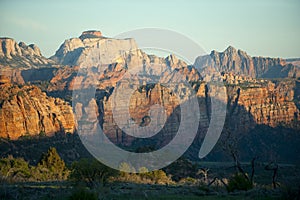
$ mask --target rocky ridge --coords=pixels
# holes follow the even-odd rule
[[[62,99],[49,97],[36,86],[25,86],[19,87],[19,86],[10,84],[10,79],[1,75],[0,86],[0,137],[12,139],[12,140],[17,139],[22,136],[30,136],[42,134],[50,136],[58,132],[68,132],[73,133],[75,129],[75,122],[71,106]]]
[[[0,50],[0,64],[1,68],[7,66],[11,67],[12,68],[24,69],[29,68],[35,68],[48,66],[55,63],[53,61],[49,59],[44,57],[41,53],[40,49],[34,44],[27,45],[23,42],[17,43],[14,39],[8,38],[0,38],[1,47]]]
[[[299,66],[293,65],[292,63],[288,63],[283,59],[279,58],[259,57],[252,57],[242,50],[238,50],[231,46],[230,46],[223,52],[212,51],[209,55],[201,56],[197,58],[194,65],[198,69],[202,72],[207,73],[214,71],[230,73],[249,76],[253,78],[286,78],[284,77],[295,78],[300,77],[300,70]]]

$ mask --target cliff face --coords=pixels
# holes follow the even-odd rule
[[[257,125],[266,125],[271,127],[275,127],[279,125],[285,124],[286,125],[299,120],[299,110],[295,103],[296,81],[285,81],[274,83],[269,81],[265,81],[265,82],[257,84],[252,85],[248,83],[228,87],[227,93],[228,91],[229,102],[228,113],[230,121],[229,125],[233,125],[235,130],[247,131]]]
[[[288,65],[284,59],[277,58],[259,57],[251,57],[245,52],[241,50],[236,50],[234,47],[230,46],[223,52],[212,51],[210,55],[202,56],[198,57],[195,62],[195,66],[200,70],[205,72],[213,70],[229,73],[229,72],[241,75],[246,75],[255,78],[282,78],[286,77],[295,78],[300,76],[300,70],[299,66],[294,65],[290,63]]]
[[[194,89],[197,94],[201,113],[200,123],[203,133],[209,124],[210,108],[210,98],[216,94],[209,94],[205,83],[195,67],[211,72],[215,69],[223,72],[223,79],[226,86],[228,95],[227,118],[234,130],[241,133],[249,130],[259,124],[275,127],[281,124],[289,124],[294,120],[298,121],[299,111],[295,104],[295,92],[297,87],[294,81],[280,81],[275,83],[265,80],[250,77],[297,77],[297,67],[291,64],[286,64],[283,59],[272,58],[252,57],[241,51],[230,47],[222,53],[213,51],[210,55],[198,58],[194,66],[189,66],[173,55],[163,58],[146,54],[137,48],[135,43],[130,44],[125,40],[114,40],[103,37],[100,33],[89,32],[82,34],[79,38],[75,38],[65,41],[52,59],[58,59],[60,63],[80,65],[78,66],[60,68],[55,74],[48,89],[52,91],[68,91],[86,88],[93,84],[93,80],[99,80],[97,87],[99,93],[91,105],[95,106],[97,103],[100,123],[108,137],[116,143],[129,145],[136,140],[122,132],[115,122],[112,111],[110,96],[118,83],[124,78],[125,73],[142,65],[138,72],[138,77],[131,77],[129,83],[134,87],[144,82],[161,80],[165,82],[177,81],[173,71],[179,72],[189,82],[194,83]],[[130,100],[131,119],[127,123],[143,124],[147,118],[149,109],[154,102],[161,104],[166,108],[170,120],[159,136],[172,137],[176,132],[176,128],[180,122],[180,113],[177,108],[179,104],[174,94],[166,89],[154,84],[154,86],[144,85],[141,89],[137,88]],[[100,55],[104,59],[113,63],[99,65],[99,56],[91,54],[88,60],[84,52],[89,53],[96,49],[113,54],[120,48],[124,50],[119,58],[112,60],[107,59],[106,54]],[[81,74],[77,77],[78,85],[73,83],[80,66],[82,67]],[[72,57],[72,63],[68,61],[68,56]],[[105,45],[109,40],[113,45]],[[90,62],[82,62],[85,58]]]
[[[8,38],[0,38],[1,47],[0,48],[0,64],[3,68],[3,66],[8,66],[12,68],[17,68],[21,69],[28,68],[34,68],[41,67],[53,64],[55,63],[53,61],[42,56],[40,49],[34,44],[27,45],[23,42],[17,43],[14,39]]]
[[[25,82],[21,73],[22,73],[22,70],[18,69],[13,69],[13,68],[6,66],[8,67],[1,67],[0,70],[0,75],[6,76],[6,77],[10,79],[10,82],[18,84],[25,84]]]
[[[51,59],[60,64],[67,65],[90,66],[98,66],[99,63],[104,64],[110,64],[112,63],[126,52],[137,49],[136,42],[132,39],[123,39],[121,40],[103,37],[101,32],[97,31],[87,31],[82,33],[82,35],[77,38],[72,38],[64,41],[64,42],[56,52],[54,56],[51,57]],[[98,59],[92,61],[85,56],[96,50],[98,51]],[[86,63],[87,59],[90,62]],[[112,57],[108,55],[113,55]]]
[[[126,135],[119,127],[116,123],[114,119],[116,118],[120,118],[124,119],[125,123],[120,125],[123,127],[129,126],[135,124],[139,126],[147,126],[151,120],[149,116],[150,107],[156,104],[161,104],[164,108],[168,119],[165,124],[164,128],[156,135],[151,140],[155,140],[156,144],[167,144],[170,138],[172,138],[177,131],[177,129],[180,123],[180,113],[176,109],[179,104],[178,98],[167,88],[157,84],[158,85],[153,85],[141,87],[133,93],[130,99],[129,108],[130,118],[126,118],[126,114],[119,112],[113,114],[112,105],[119,106],[123,106],[122,102],[118,102],[117,105],[114,104],[111,97],[107,98],[106,97],[100,101],[100,106],[102,109],[100,114],[103,118],[101,119],[104,133],[115,143],[125,145],[130,145],[135,142],[136,138]],[[156,127],[164,126],[161,121],[157,121]],[[126,98],[121,98],[124,100]]]
[[[24,77],[22,74],[23,71],[32,70],[37,70],[42,68],[49,67],[55,65],[54,61],[44,57],[41,53],[40,49],[34,44],[27,45],[23,42],[17,43],[14,39],[8,38],[0,38],[0,75],[4,75],[10,78],[12,83],[20,84],[24,84],[27,77]],[[32,78],[36,78],[33,75]]]
[[[33,86],[24,86],[20,88],[17,86],[6,83],[0,85],[0,137],[9,138],[14,140],[22,136],[37,135],[42,133],[50,136],[57,132],[68,132],[73,133],[75,126],[73,113],[71,107],[64,101],[58,98],[53,98],[49,97],[37,87]]]
[[[294,121],[298,122],[300,115],[299,110],[294,102],[295,96],[296,85],[295,81],[287,81],[276,83],[269,81],[263,81],[259,82],[254,79],[244,78],[248,81],[241,81],[237,84],[231,84],[227,80],[225,83],[227,90],[228,99],[227,110],[227,126],[230,126],[236,133],[246,133],[257,125],[264,125],[274,127],[284,124],[290,124]],[[134,123],[138,124],[142,123],[144,117],[148,115],[149,107],[155,103],[163,104],[168,114],[169,120],[165,125],[164,129],[160,133],[162,137],[172,138],[176,134],[178,125],[180,122],[180,112],[176,107],[180,104],[176,100],[177,97],[165,88],[161,88],[159,85],[155,85],[153,89],[148,91],[144,90],[136,91],[132,97],[130,102],[131,116]],[[135,138],[126,136],[116,124],[113,116],[111,98],[104,98],[101,102],[101,107],[104,111],[98,115],[103,116],[103,131],[116,143],[121,143],[124,145],[131,145]],[[200,121],[199,134],[203,136],[202,131],[208,129],[210,112],[210,98],[215,96],[217,91],[207,92],[206,83],[201,82],[195,87],[198,99],[200,111]],[[236,79],[242,80],[243,78],[236,76]],[[223,78],[227,77],[227,73]]]

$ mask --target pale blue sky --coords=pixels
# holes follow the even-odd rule
[[[74,0],[62,1],[57,0],[49,1],[27,0],[0,0],[0,37],[11,37],[19,41],[37,44],[45,56],[52,56],[64,40],[73,37],[78,37],[82,31],[92,29],[101,30],[104,36],[112,37],[122,32],[144,27],[166,28],[183,34],[195,41],[207,52],[214,50],[222,51],[229,45],[245,50],[248,54],[275,57],[300,57],[300,0],[254,0],[250,1],[228,0],[212,0],[208,1],[194,0],[164,0],[119,0],[103,1],[99,0],[81,1]]]

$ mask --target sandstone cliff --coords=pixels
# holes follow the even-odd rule
[[[14,140],[22,136],[28,136],[41,134],[52,135],[57,132],[68,132],[73,133],[75,128],[74,116],[71,107],[64,101],[58,98],[49,97],[37,87],[33,86],[24,86],[20,88],[16,85],[12,85],[8,82],[2,82],[0,89],[0,137],[9,138]]]
[[[227,90],[228,99],[227,108],[227,126],[230,126],[236,133],[245,134],[257,125],[264,125],[274,127],[281,125],[288,125],[294,122],[299,122],[300,112],[295,103],[295,95],[296,85],[295,81],[283,81],[275,83],[268,81],[257,81],[244,77],[245,81],[241,81],[235,84],[226,81],[225,83]],[[131,98],[130,102],[131,116],[134,124],[141,124],[148,113],[150,106],[154,103],[162,104],[167,111],[169,119],[165,125],[164,129],[160,133],[160,138],[156,140],[161,142],[161,138],[167,138],[165,142],[172,138],[177,131],[178,126],[180,122],[180,110],[177,109],[179,104],[176,100],[176,95],[164,88],[158,85],[154,85],[152,90],[144,90],[136,91]],[[117,126],[113,116],[111,98],[105,98],[98,101],[103,112],[98,115],[103,117],[101,120],[104,132],[108,135],[111,140],[118,144],[127,145],[131,145],[135,139],[123,133],[121,129]],[[208,128],[210,117],[210,99],[216,96],[216,90],[208,94],[206,82],[199,82],[194,84],[197,95],[200,109],[200,118],[199,137],[203,137],[203,133]],[[243,80],[240,76],[238,79]],[[298,127],[291,127],[297,129]],[[228,75],[226,74],[224,78]]]
[[[275,127],[281,125],[286,125],[299,121],[300,113],[295,103],[295,91],[297,90],[295,81],[287,81],[275,82],[267,81],[260,83],[249,83],[228,86],[228,92],[229,102],[228,113],[230,121],[229,125],[234,125],[236,130],[244,131],[248,132],[250,128],[253,128],[257,125],[266,125],[271,127]]]
[[[60,64],[67,65],[97,66],[101,63],[102,64],[110,64],[112,63],[126,52],[137,49],[136,42],[132,39],[124,39],[120,40],[111,38],[102,37],[102,33],[98,31],[86,31],[78,38],[72,38],[64,41],[64,42],[56,52],[54,56],[51,57],[51,59]],[[86,56],[96,49],[98,50],[98,59],[96,60],[101,62],[96,62],[89,59]],[[86,63],[88,59],[90,61],[87,63]]]
[[[51,67],[55,65],[54,61],[44,57],[41,53],[40,49],[34,44],[27,45],[23,42],[17,43],[14,39],[8,38],[0,38],[0,75],[4,75],[10,78],[11,82],[18,84],[23,84],[28,81],[28,77],[32,78],[36,78],[36,74],[34,75],[27,73],[27,70],[37,70],[43,68]],[[24,78],[23,71],[27,74]]]
[[[1,66],[0,71],[0,75],[6,76],[9,80],[10,78],[10,82],[18,84],[25,84],[25,82],[21,73],[22,73],[22,70],[18,69],[15,69],[8,66],[5,67]]]

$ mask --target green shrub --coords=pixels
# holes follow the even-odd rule
[[[197,179],[189,177],[184,178],[180,179],[179,183],[186,185],[195,185],[197,183]]]
[[[141,167],[136,171],[139,173],[135,173],[123,172],[126,171],[135,171],[135,169],[129,164],[123,161],[120,165],[119,170],[125,170],[120,172],[120,176],[114,178],[116,179],[113,180],[124,182],[122,181],[135,183],[154,184],[169,184],[173,183],[171,177],[166,174],[163,170],[157,170],[149,172],[149,170],[145,167]]]
[[[112,176],[116,176],[118,173],[118,171],[106,166],[95,159],[82,159],[77,162],[74,162],[72,165],[71,179],[77,182],[81,182],[86,183],[89,187],[93,187],[99,185],[97,184],[105,185],[110,177]]]
[[[228,186],[227,188],[228,192],[232,192],[236,190],[248,190],[253,188],[253,184],[252,183],[244,174],[240,173],[236,173],[231,177],[230,178],[228,182]]]
[[[9,156],[6,158],[0,158],[0,179],[10,182],[21,181],[51,181],[66,180],[68,177],[70,172],[65,165],[64,161],[60,157],[57,152],[55,148],[50,148],[47,153],[43,155],[37,166],[31,166],[22,158],[14,158],[13,156]]]
[[[9,181],[25,181],[31,177],[31,169],[29,166],[28,162],[27,162],[22,158],[15,158],[12,156],[7,156],[9,157],[0,159],[0,177],[1,175],[2,179],[5,179]]]

